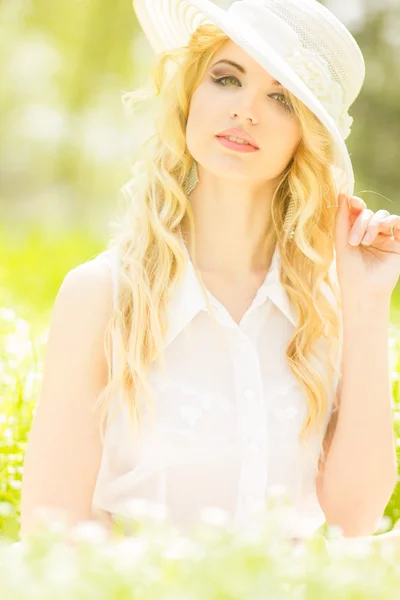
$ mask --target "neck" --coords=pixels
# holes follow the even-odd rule
[[[191,259],[202,272],[217,273],[229,275],[259,275],[268,271],[276,244],[276,236],[272,226],[271,208],[273,192],[265,183],[262,188],[249,190],[248,186],[244,187],[229,181],[227,186],[221,182],[209,181],[203,176],[201,182],[197,185],[190,198],[194,221],[195,257],[192,252],[188,218],[182,221],[182,234]]]

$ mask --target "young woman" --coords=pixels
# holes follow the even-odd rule
[[[297,525],[317,528],[325,522],[342,527],[345,537],[373,534],[394,489],[397,473],[388,367],[388,328],[390,296],[400,274],[400,218],[382,209],[375,214],[354,193],[354,176],[346,143],[352,120],[347,111],[361,90],[366,72],[362,54],[352,35],[334,15],[315,0],[238,0],[226,12],[208,0],[136,0],[133,7],[157,55],[152,90],[126,94],[127,102],[154,99],[154,123],[131,183],[128,207],[110,249],[68,273],[55,300],[41,394],[26,455],[22,496],[22,535],[33,527],[35,510],[42,505],[66,510],[72,523],[99,515],[129,514],[131,502],[140,498],[164,509],[172,522],[186,531],[200,521],[207,507],[221,508],[233,523],[248,528],[266,509],[268,496],[278,486],[291,498]]]

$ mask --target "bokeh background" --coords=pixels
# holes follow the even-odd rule
[[[129,180],[141,137],[140,124],[133,126],[124,110],[121,98],[123,93],[145,83],[153,55],[134,14],[130,0],[68,0],[3,0],[0,4],[0,50],[1,72],[0,99],[0,455],[0,533],[16,536],[18,528],[18,508],[24,449],[39,388],[46,332],[56,294],[67,271],[106,249],[110,224],[120,204],[122,186]],[[393,214],[400,214],[400,0],[326,0],[325,4],[342,19],[355,36],[364,54],[367,70],[364,88],[350,111],[354,119],[352,133],[347,141],[353,160],[356,177],[356,193],[375,211],[383,207]],[[397,402],[397,330],[400,298],[398,285],[391,301],[393,394]],[[397,495],[387,510],[392,518],[400,515]]]

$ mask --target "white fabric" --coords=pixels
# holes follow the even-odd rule
[[[326,430],[311,439],[309,455],[299,444],[298,435],[307,412],[306,398],[290,370],[285,357],[285,349],[295,329],[297,316],[279,279],[280,258],[277,246],[268,274],[238,326],[224,306],[209,292],[215,316],[229,346],[224,344],[213,323],[185,245],[188,262],[184,276],[168,307],[170,326],[165,344],[167,371],[164,376],[155,366],[151,371],[151,382],[156,391],[155,408],[160,420],[154,431],[148,425],[147,401],[140,397],[142,432],[140,441],[128,429],[129,412],[125,406],[107,429],[101,465],[93,498],[93,506],[117,514],[127,514],[124,502],[138,498],[164,505],[172,522],[183,530],[200,519],[202,509],[211,506],[226,510],[233,525],[246,526],[262,507],[273,485],[285,486],[300,516],[315,529],[326,521],[316,495],[314,469],[318,456],[317,443]],[[117,255],[114,248],[97,256],[95,260],[109,261],[116,290]],[[332,408],[333,391],[328,403]]]

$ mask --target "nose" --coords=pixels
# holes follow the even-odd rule
[[[242,121],[249,121],[253,124],[258,123],[259,119],[259,110],[257,106],[258,101],[254,94],[245,93],[240,96],[240,99],[238,94],[233,103],[230,111],[232,118],[238,118]]]

